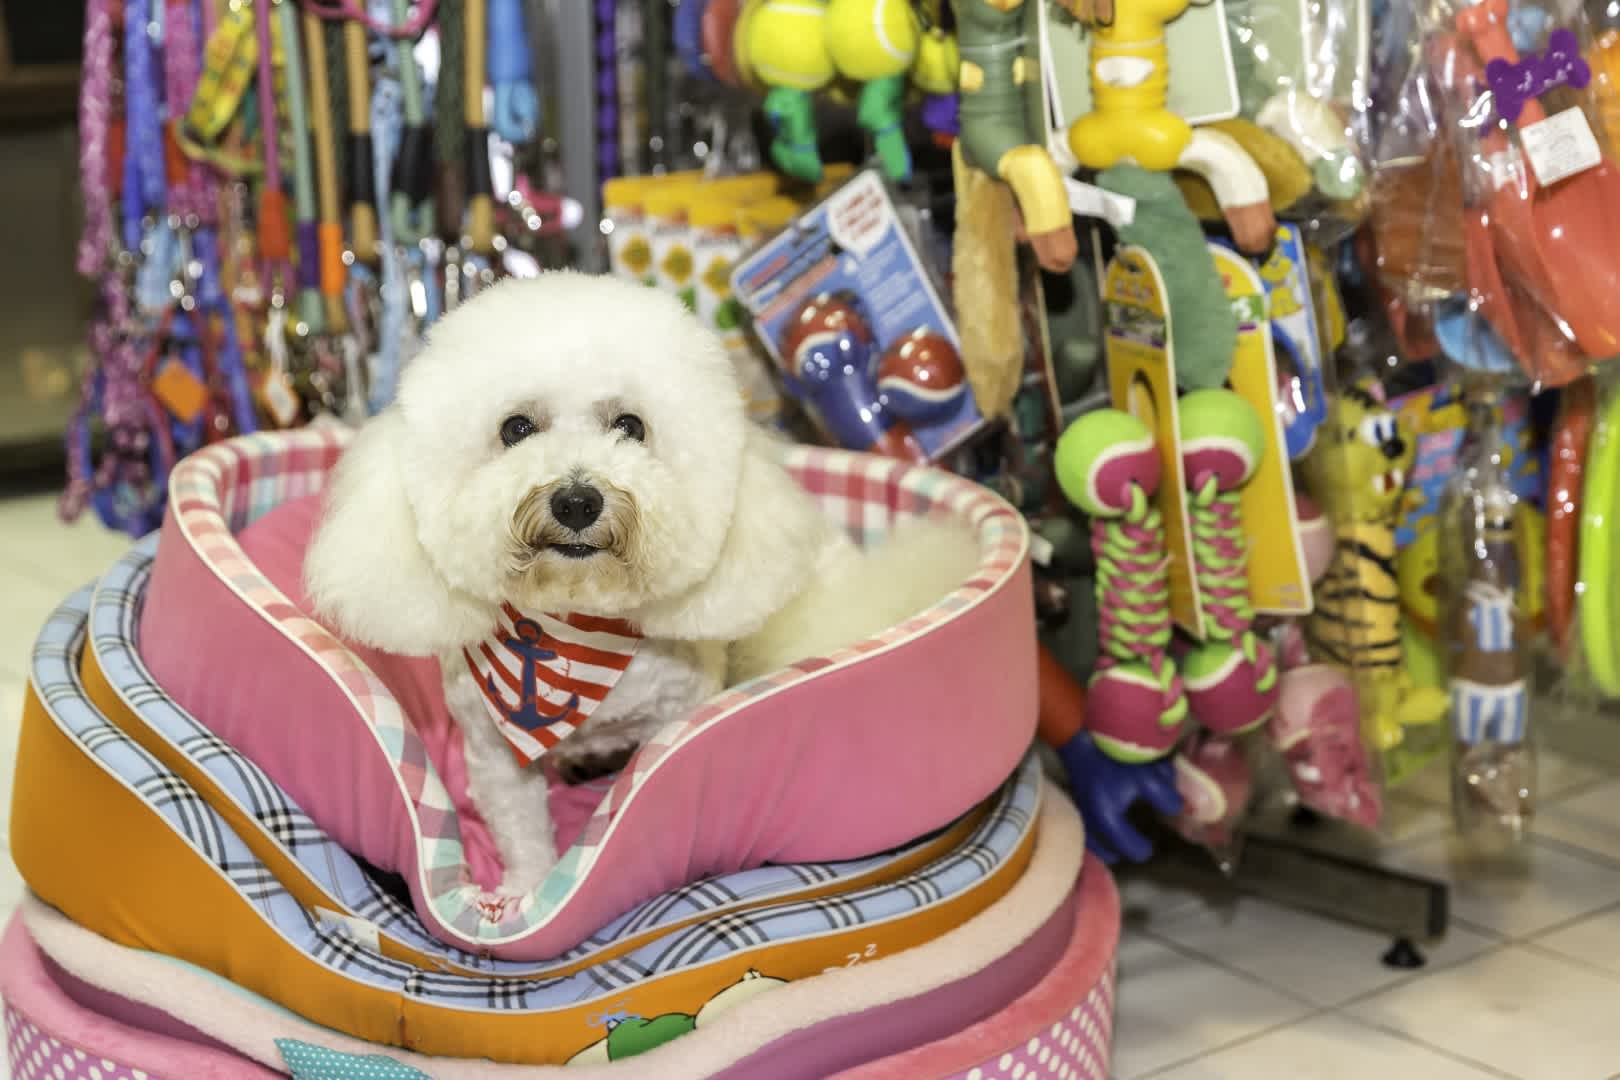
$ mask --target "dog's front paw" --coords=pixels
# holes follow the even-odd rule
[[[552,752],[557,762],[557,777],[570,787],[580,784],[586,784],[621,771],[643,744],[635,740],[617,735],[591,735],[587,733],[582,737],[576,735]]]
[[[558,776],[568,786],[576,786],[618,773],[627,765],[637,749],[635,743],[586,747],[572,753],[566,753],[561,750],[556,751]]]

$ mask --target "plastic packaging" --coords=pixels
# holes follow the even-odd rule
[[[1453,812],[1460,834],[1489,846],[1522,841],[1533,812],[1536,794],[1536,763],[1532,738],[1530,678],[1530,602],[1520,540],[1524,509],[1514,488],[1509,461],[1513,455],[1500,417],[1501,391],[1494,381],[1471,379],[1464,393],[1470,422],[1458,466],[1447,485],[1440,512],[1440,626],[1451,707]]]
[[[1543,386],[1563,386],[1596,362],[1620,352],[1620,309],[1611,300],[1620,293],[1620,173],[1605,151],[1603,102],[1612,100],[1612,83],[1606,76],[1607,45],[1596,40],[1583,11],[1502,0],[1437,0],[1421,12],[1422,44],[1408,80],[1412,88],[1434,90],[1437,109],[1410,117],[1414,135],[1444,139],[1447,149],[1434,154],[1431,185],[1384,201],[1391,205],[1414,205],[1420,191],[1435,220],[1448,227],[1460,191],[1463,262],[1468,311],[1482,318],[1487,339],[1482,350],[1447,349],[1459,363],[1472,364],[1495,353],[1512,357],[1530,378]],[[1455,273],[1421,275],[1415,283],[1433,294],[1456,286]],[[1383,238],[1404,264],[1398,230],[1385,228]],[[1451,258],[1420,260],[1455,272],[1455,245],[1445,245]],[[1443,172],[1447,153],[1459,169],[1455,189]],[[1605,75],[1594,79],[1594,63]]]

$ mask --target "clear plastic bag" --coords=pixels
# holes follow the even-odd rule
[[[1605,150],[1603,104],[1614,92],[1605,63],[1618,38],[1595,39],[1585,13],[1505,0],[1436,0],[1420,11],[1421,38],[1408,86],[1433,101],[1384,129],[1421,138],[1425,127],[1445,148],[1435,150],[1427,189],[1392,170],[1380,178],[1381,202],[1396,210],[1422,203],[1430,218],[1421,224],[1438,238],[1424,241],[1409,284],[1439,292],[1457,287],[1452,206],[1460,204],[1463,275],[1468,307],[1533,382],[1559,387],[1620,350],[1620,264],[1620,174]],[[1384,230],[1385,260],[1399,271],[1407,218]],[[1455,196],[1444,158],[1457,163]],[[1386,167],[1400,158],[1383,154]]]
[[[1312,225],[1319,241],[1330,242],[1358,223],[1366,214],[1368,174],[1365,159],[1365,135],[1360,122],[1368,103],[1370,0],[1226,0],[1226,22],[1238,86],[1241,116],[1290,146],[1309,172],[1309,193],[1292,206],[1280,209],[1287,217]]]

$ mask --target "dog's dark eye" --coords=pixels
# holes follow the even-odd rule
[[[500,437],[505,447],[512,447],[536,432],[535,424],[528,417],[520,415],[514,415],[505,419],[500,428]]]
[[[638,417],[633,414],[619,414],[612,422],[611,427],[626,437],[638,442],[644,442],[646,433],[644,422]]]

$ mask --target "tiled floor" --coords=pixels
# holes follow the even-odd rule
[[[1121,875],[1126,912],[1113,1075],[1119,1080],[1283,1080],[1462,1080],[1486,1077],[1561,1080],[1620,1078],[1620,721],[1567,733],[1562,719],[1542,757],[1543,804],[1528,876],[1514,881],[1458,877],[1448,838],[1446,779],[1441,771],[1421,777],[1392,800],[1390,833],[1378,856],[1390,865],[1452,880],[1452,928],[1444,941],[1426,947],[1427,966],[1416,973],[1391,970],[1378,961],[1388,942],[1383,936],[1256,900],[1187,891],[1148,868]],[[62,596],[104,569],[126,544],[89,523],[66,529],[55,522],[49,495],[0,500],[0,746],[14,746],[27,655],[35,630]],[[22,887],[7,860],[0,869],[0,912],[8,913]],[[0,838],[6,834],[11,769],[0,767]]]

